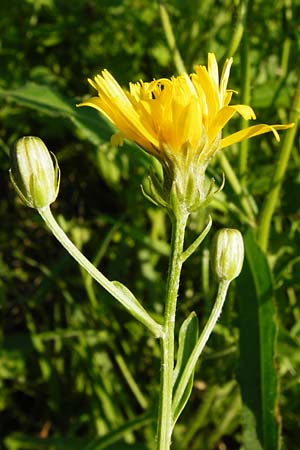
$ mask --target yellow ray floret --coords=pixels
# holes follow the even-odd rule
[[[89,82],[98,92],[98,96],[90,98],[78,106],[90,106],[98,110],[103,114],[115,125],[120,132],[111,139],[114,144],[120,144],[124,138],[132,140],[145,150],[160,159],[164,161],[166,151],[178,157],[182,151],[188,147],[199,155],[200,159],[206,162],[220,149],[254,136],[272,131],[279,141],[277,130],[289,128],[293,124],[285,125],[256,125],[237,132],[222,139],[221,136],[222,130],[236,112],[247,120],[256,118],[254,112],[250,106],[244,105],[229,105],[233,92],[227,88],[232,58],[226,60],[220,77],[217,63],[214,53],[208,53],[208,66],[195,66],[195,72],[189,76],[186,74],[168,79],[161,79],[148,82],[129,83],[129,91],[123,90],[111,74],[106,70]]]

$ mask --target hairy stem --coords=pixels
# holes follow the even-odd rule
[[[162,351],[161,374],[159,408],[158,423],[157,450],[169,450],[171,443],[171,438],[173,425],[172,408],[173,375],[174,365],[174,334],[176,307],[179,285],[182,263],[182,258],[185,230],[188,214],[184,212],[173,219],[171,249],[168,278],[167,282],[166,303],[164,321],[164,334],[162,338]]]

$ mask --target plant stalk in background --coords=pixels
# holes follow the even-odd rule
[[[285,174],[287,169],[288,163],[293,146],[294,139],[296,134],[297,128],[299,121],[300,95],[300,75],[298,75],[298,79],[290,115],[290,120],[295,123],[294,127],[288,131],[284,139],[279,157],[271,182],[270,189],[263,205],[258,228],[258,242],[262,250],[266,253],[268,245],[271,222],[276,206]]]

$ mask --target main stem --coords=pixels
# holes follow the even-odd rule
[[[172,410],[172,401],[174,358],[174,334],[177,298],[182,264],[182,258],[185,230],[188,215],[186,212],[182,212],[172,219],[172,230],[171,251],[167,284],[166,301],[164,320],[164,333],[162,339],[162,353],[161,372],[160,393],[158,423],[157,450],[170,450],[173,423]]]

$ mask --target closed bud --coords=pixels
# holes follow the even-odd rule
[[[217,277],[221,281],[231,281],[237,277],[240,273],[242,268],[244,257],[244,249],[243,238],[239,230],[233,229],[225,228],[218,231],[214,237],[212,251],[212,265]]]
[[[17,141],[11,152],[11,165],[10,174],[13,185],[18,194],[26,205],[32,208],[38,209],[42,209],[48,206],[55,201],[59,190],[60,176],[60,172],[57,161],[54,155],[50,153],[41,139],[33,136],[25,136]]]

